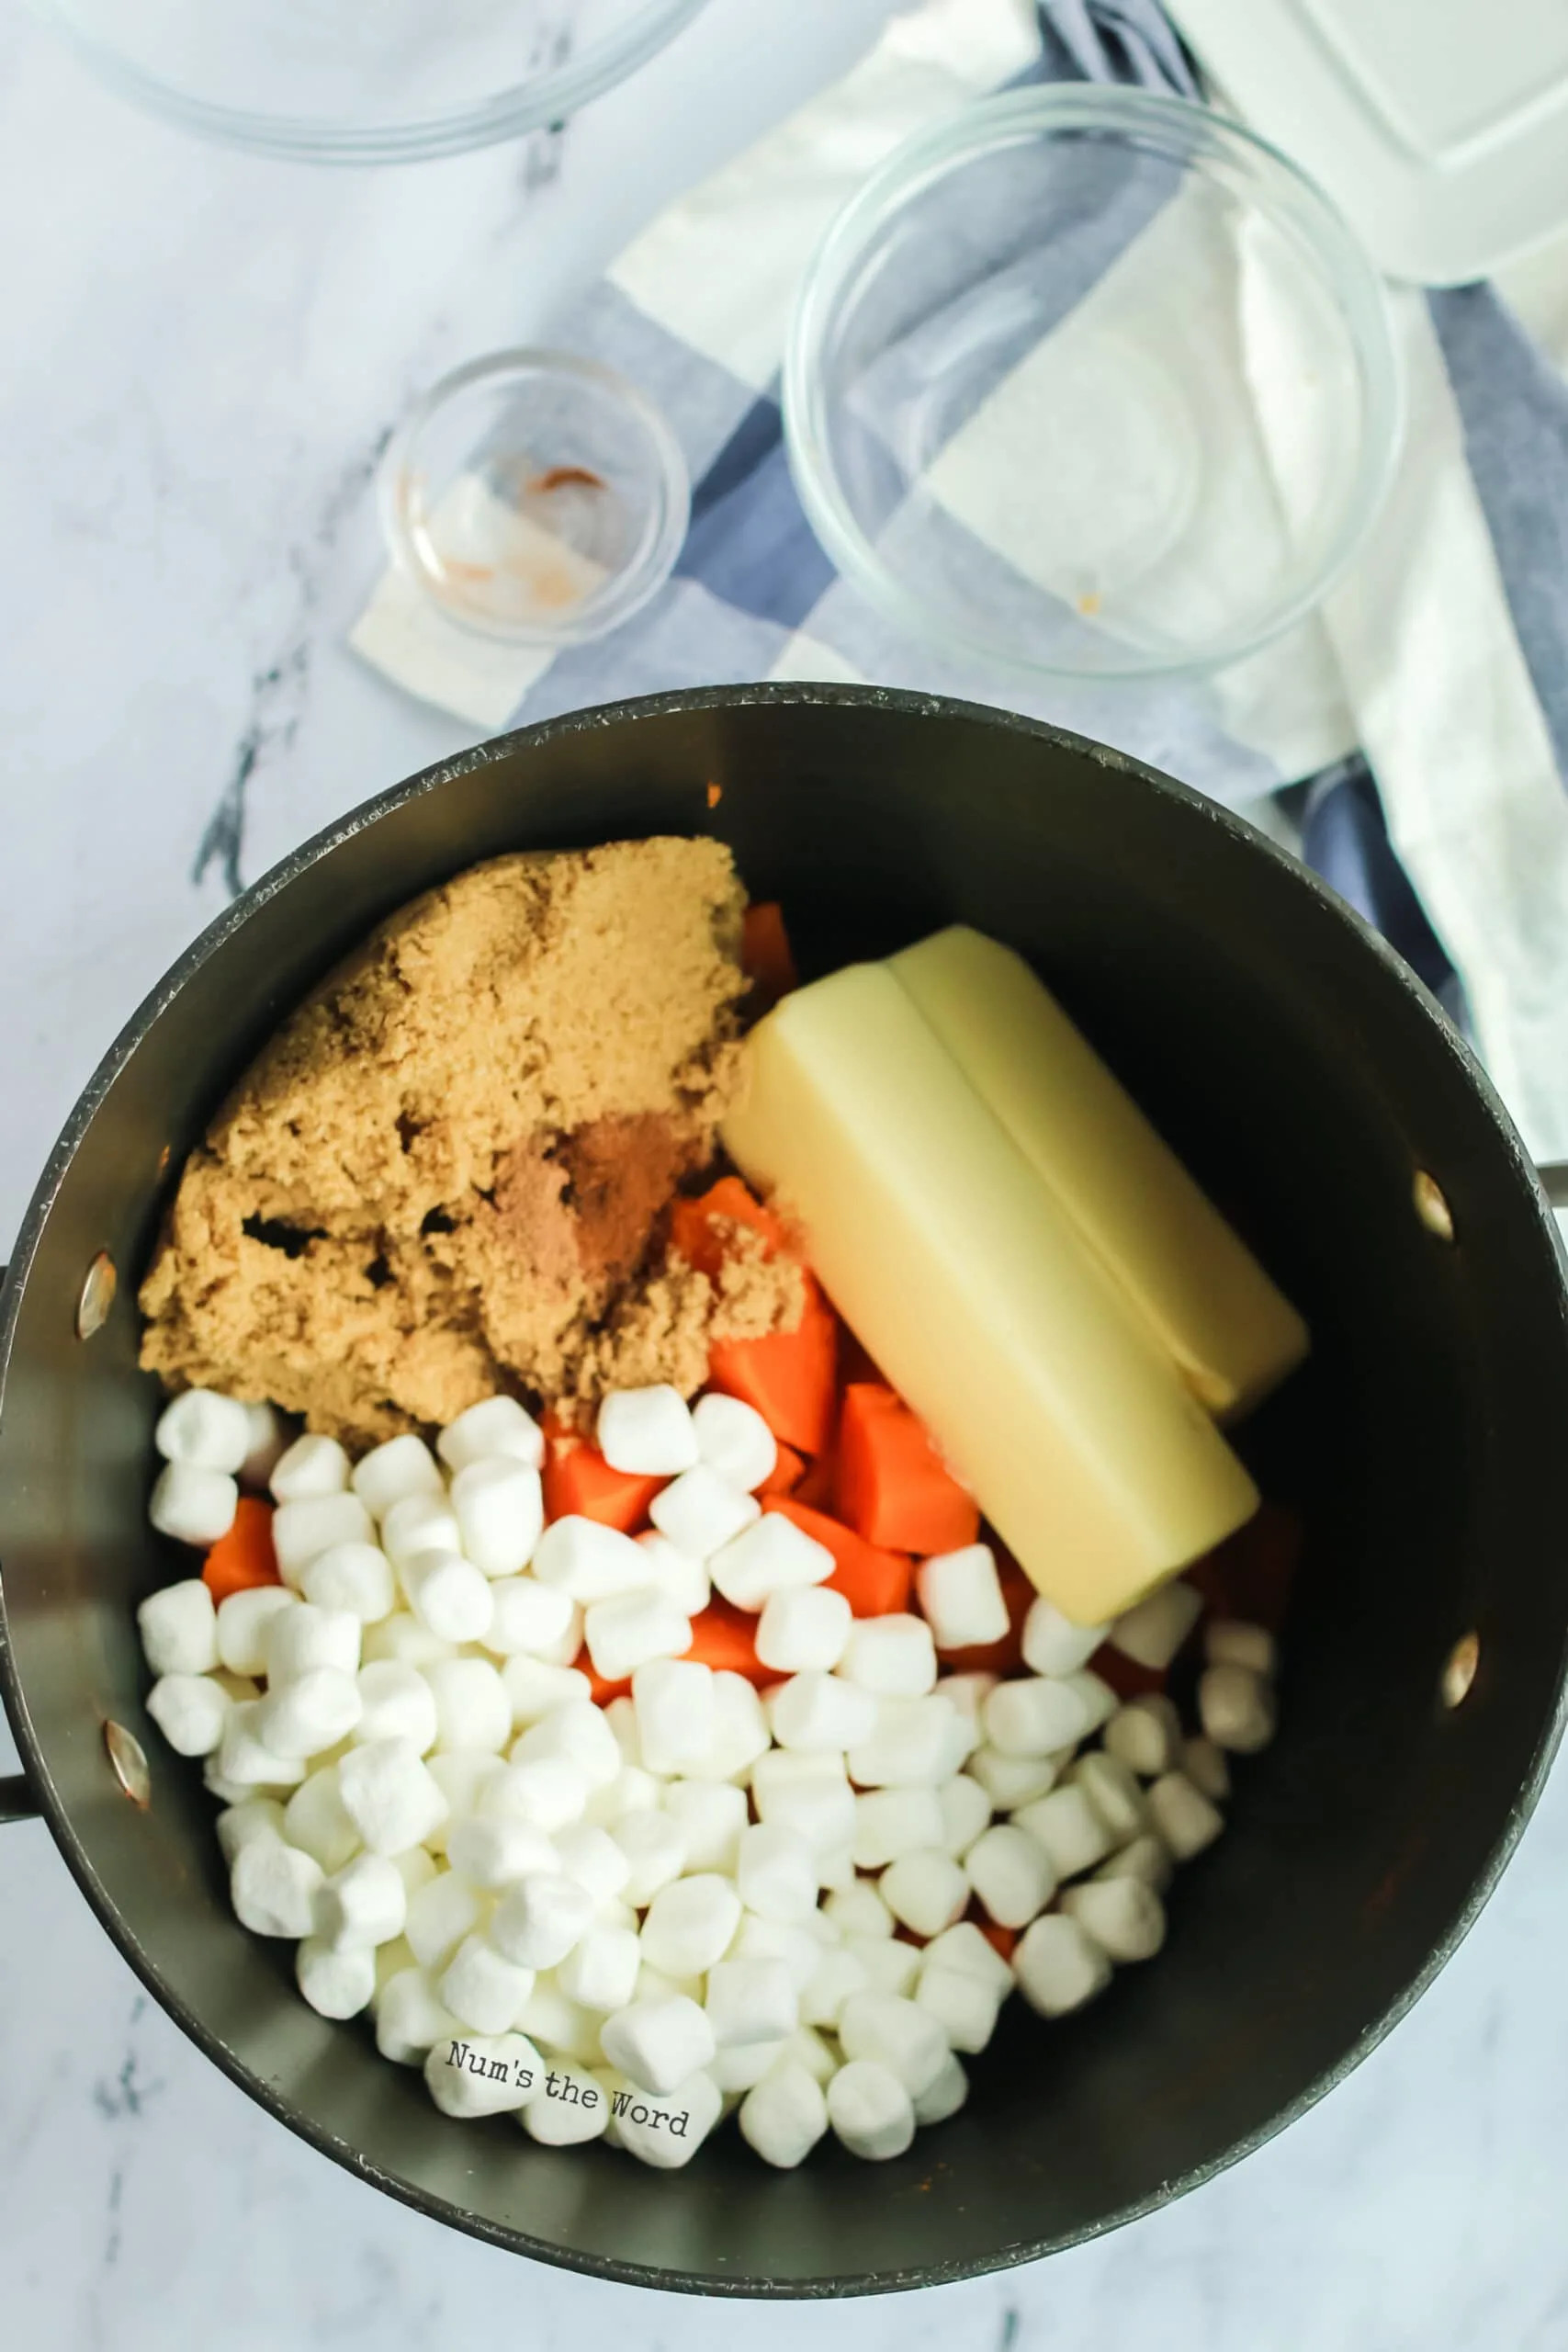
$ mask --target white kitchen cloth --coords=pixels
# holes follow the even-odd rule
[[[694,485],[692,528],[675,576],[642,613],[605,639],[552,656],[482,639],[454,626],[395,571],[384,576],[352,636],[359,653],[402,686],[488,730],[645,691],[763,677],[865,680],[1009,705],[1115,744],[1281,831],[1267,796],[1315,773],[1301,838],[1303,855],[1382,930],[1457,1010],[1462,1002],[1490,1071],[1539,1159],[1568,1158],[1568,392],[1490,288],[1392,293],[1409,418],[1399,475],[1366,550],[1316,617],[1248,662],[1207,683],[1018,684],[905,638],[833,573],[795,500],[783,448],[776,381],[795,288],[827,222],[870,171],[908,135],[1005,83],[1092,74],[1193,91],[1190,61],[1153,0],[931,0],[892,21],[875,50],[850,74],[662,214],[558,323],[554,340],[614,365],[659,402],[681,440]],[[1240,466],[1229,532],[1179,592],[1223,596],[1227,571],[1258,560],[1300,450],[1294,374],[1266,314],[1248,303],[1246,252],[1209,254],[1185,297],[1245,327],[1257,414],[1237,421],[1258,462]],[[1079,331],[1100,333],[1120,306],[1161,300],[1174,227],[1166,208],[1063,258],[1066,323],[1051,338],[1056,366]],[[953,453],[948,506],[982,556],[1021,555],[977,442]]]

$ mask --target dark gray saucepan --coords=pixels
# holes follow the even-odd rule
[[[1156,2206],[1259,2143],[1354,2064],[1430,1979],[1477,1914],[1535,1801],[1561,1731],[1568,1612],[1568,1322],[1558,1236],[1536,1177],[1477,1066],[1409,972],[1311,878],[1197,796],[1092,744],[998,712],[873,690],[786,686],[689,693],[577,715],[502,739],[405,784],[324,833],[248,892],[189,950],[131,1022],[85,1092],[44,1175],[19,1240],[0,1316],[0,1522],[5,1693],[26,1771],[11,1809],[40,1811],[102,1922],[169,2013],[254,2098],[349,2170],[442,2220],[527,2254],[637,2284],[779,2296],[919,2286],[1035,2257]],[[1310,1534],[1287,1639],[1281,1737],[1242,1774],[1229,1834],[1177,1882],[1168,1948],[1075,2019],[1047,2026],[1019,2005],[974,2071],[969,2106],[892,2165],[865,2166],[825,2146],[795,2175],[770,2174],[724,2132],[682,2174],[652,2174],[604,2148],[547,2152],[505,2120],[460,2125],[432,2109],[418,2075],[381,2062],[362,2026],[324,2023],[298,1998],[288,1948],[250,1938],[230,1915],[207,1794],[147,1720],[133,1606],[181,1565],[145,1526],[155,1386],[137,1371],[136,1283],[182,1159],[241,1066],[325,967],[390,909],[479,857],[662,831],[719,833],[756,896],[782,898],[807,974],[961,918],[1025,951],[1308,1313],[1317,1343],[1312,1366],[1246,1439],[1265,1482],[1301,1498]],[[118,1295],[101,1329],[77,1336],[83,1280],[100,1251],[119,1270]],[[118,1724],[147,1750],[151,1804],[128,1802],[105,1747]],[[1471,1634],[1480,1663],[1461,1704],[1444,1703],[1445,1667]],[[1451,1238],[1416,1213],[1420,1170],[1448,1203]]]

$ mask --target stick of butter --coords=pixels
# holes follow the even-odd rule
[[[750,1032],[743,1095],[721,1132],[744,1176],[799,1217],[812,1266],[846,1321],[914,1410],[1035,1585],[1079,1623],[1107,1621],[1245,1522],[1259,1500],[1246,1469],[1143,1328],[1033,1168],[980,1099],[886,964],[851,967],[788,996]]]
[[[890,958],[888,966],[948,1053],[1034,1169],[1199,1398],[1222,1418],[1243,1414],[1280,1383],[1309,1351],[1307,1326],[1023,960],[1013,952],[967,927],[955,925]]]

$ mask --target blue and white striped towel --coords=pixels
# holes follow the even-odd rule
[[[672,581],[643,612],[609,638],[552,657],[478,639],[452,627],[395,573],[383,579],[352,639],[361,654],[408,689],[488,730],[641,692],[758,678],[865,680],[1008,704],[1118,745],[1239,808],[1285,839],[1382,929],[1471,1026],[1494,1078],[1539,1159],[1568,1157],[1568,388],[1488,287],[1392,293],[1408,411],[1406,451],[1370,545],[1320,613],[1266,652],[1204,684],[1019,686],[902,636],[833,573],[795,499],[783,447],[777,379],[795,288],[824,228],[855,187],[904,137],[1008,82],[1075,77],[1130,79],[1195,94],[1191,62],[1155,0],[932,0],[891,23],[877,47],[850,75],[661,215],[557,325],[556,341],[614,365],[659,401],[681,439],[694,486],[690,534]],[[1132,284],[1154,223],[1104,260]]]

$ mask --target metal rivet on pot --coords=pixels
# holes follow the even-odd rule
[[[150,1804],[152,1792],[150,1770],[145,1753],[138,1740],[118,1722],[111,1719],[105,1724],[105,1745],[112,1769],[124,1792],[140,1808],[146,1809]]]
[[[1461,1636],[1455,1644],[1444,1666],[1439,1687],[1443,1704],[1451,1711],[1461,1703],[1471,1690],[1479,1666],[1480,1645],[1478,1635],[1472,1631]]]
[[[115,1262],[107,1251],[100,1251],[92,1261],[85,1277],[76,1309],[76,1331],[81,1340],[90,1339],[106,1323],[114,1302],[118,1279]]]
[[[1432,1176],[1425,1170],[1417,1170],[1413,1182],[1413,1198],[1418,1218],[1428,1231],[1444,1241],[1452,1242],[1455,1237],[1452,1215],[1444,1193]]]

